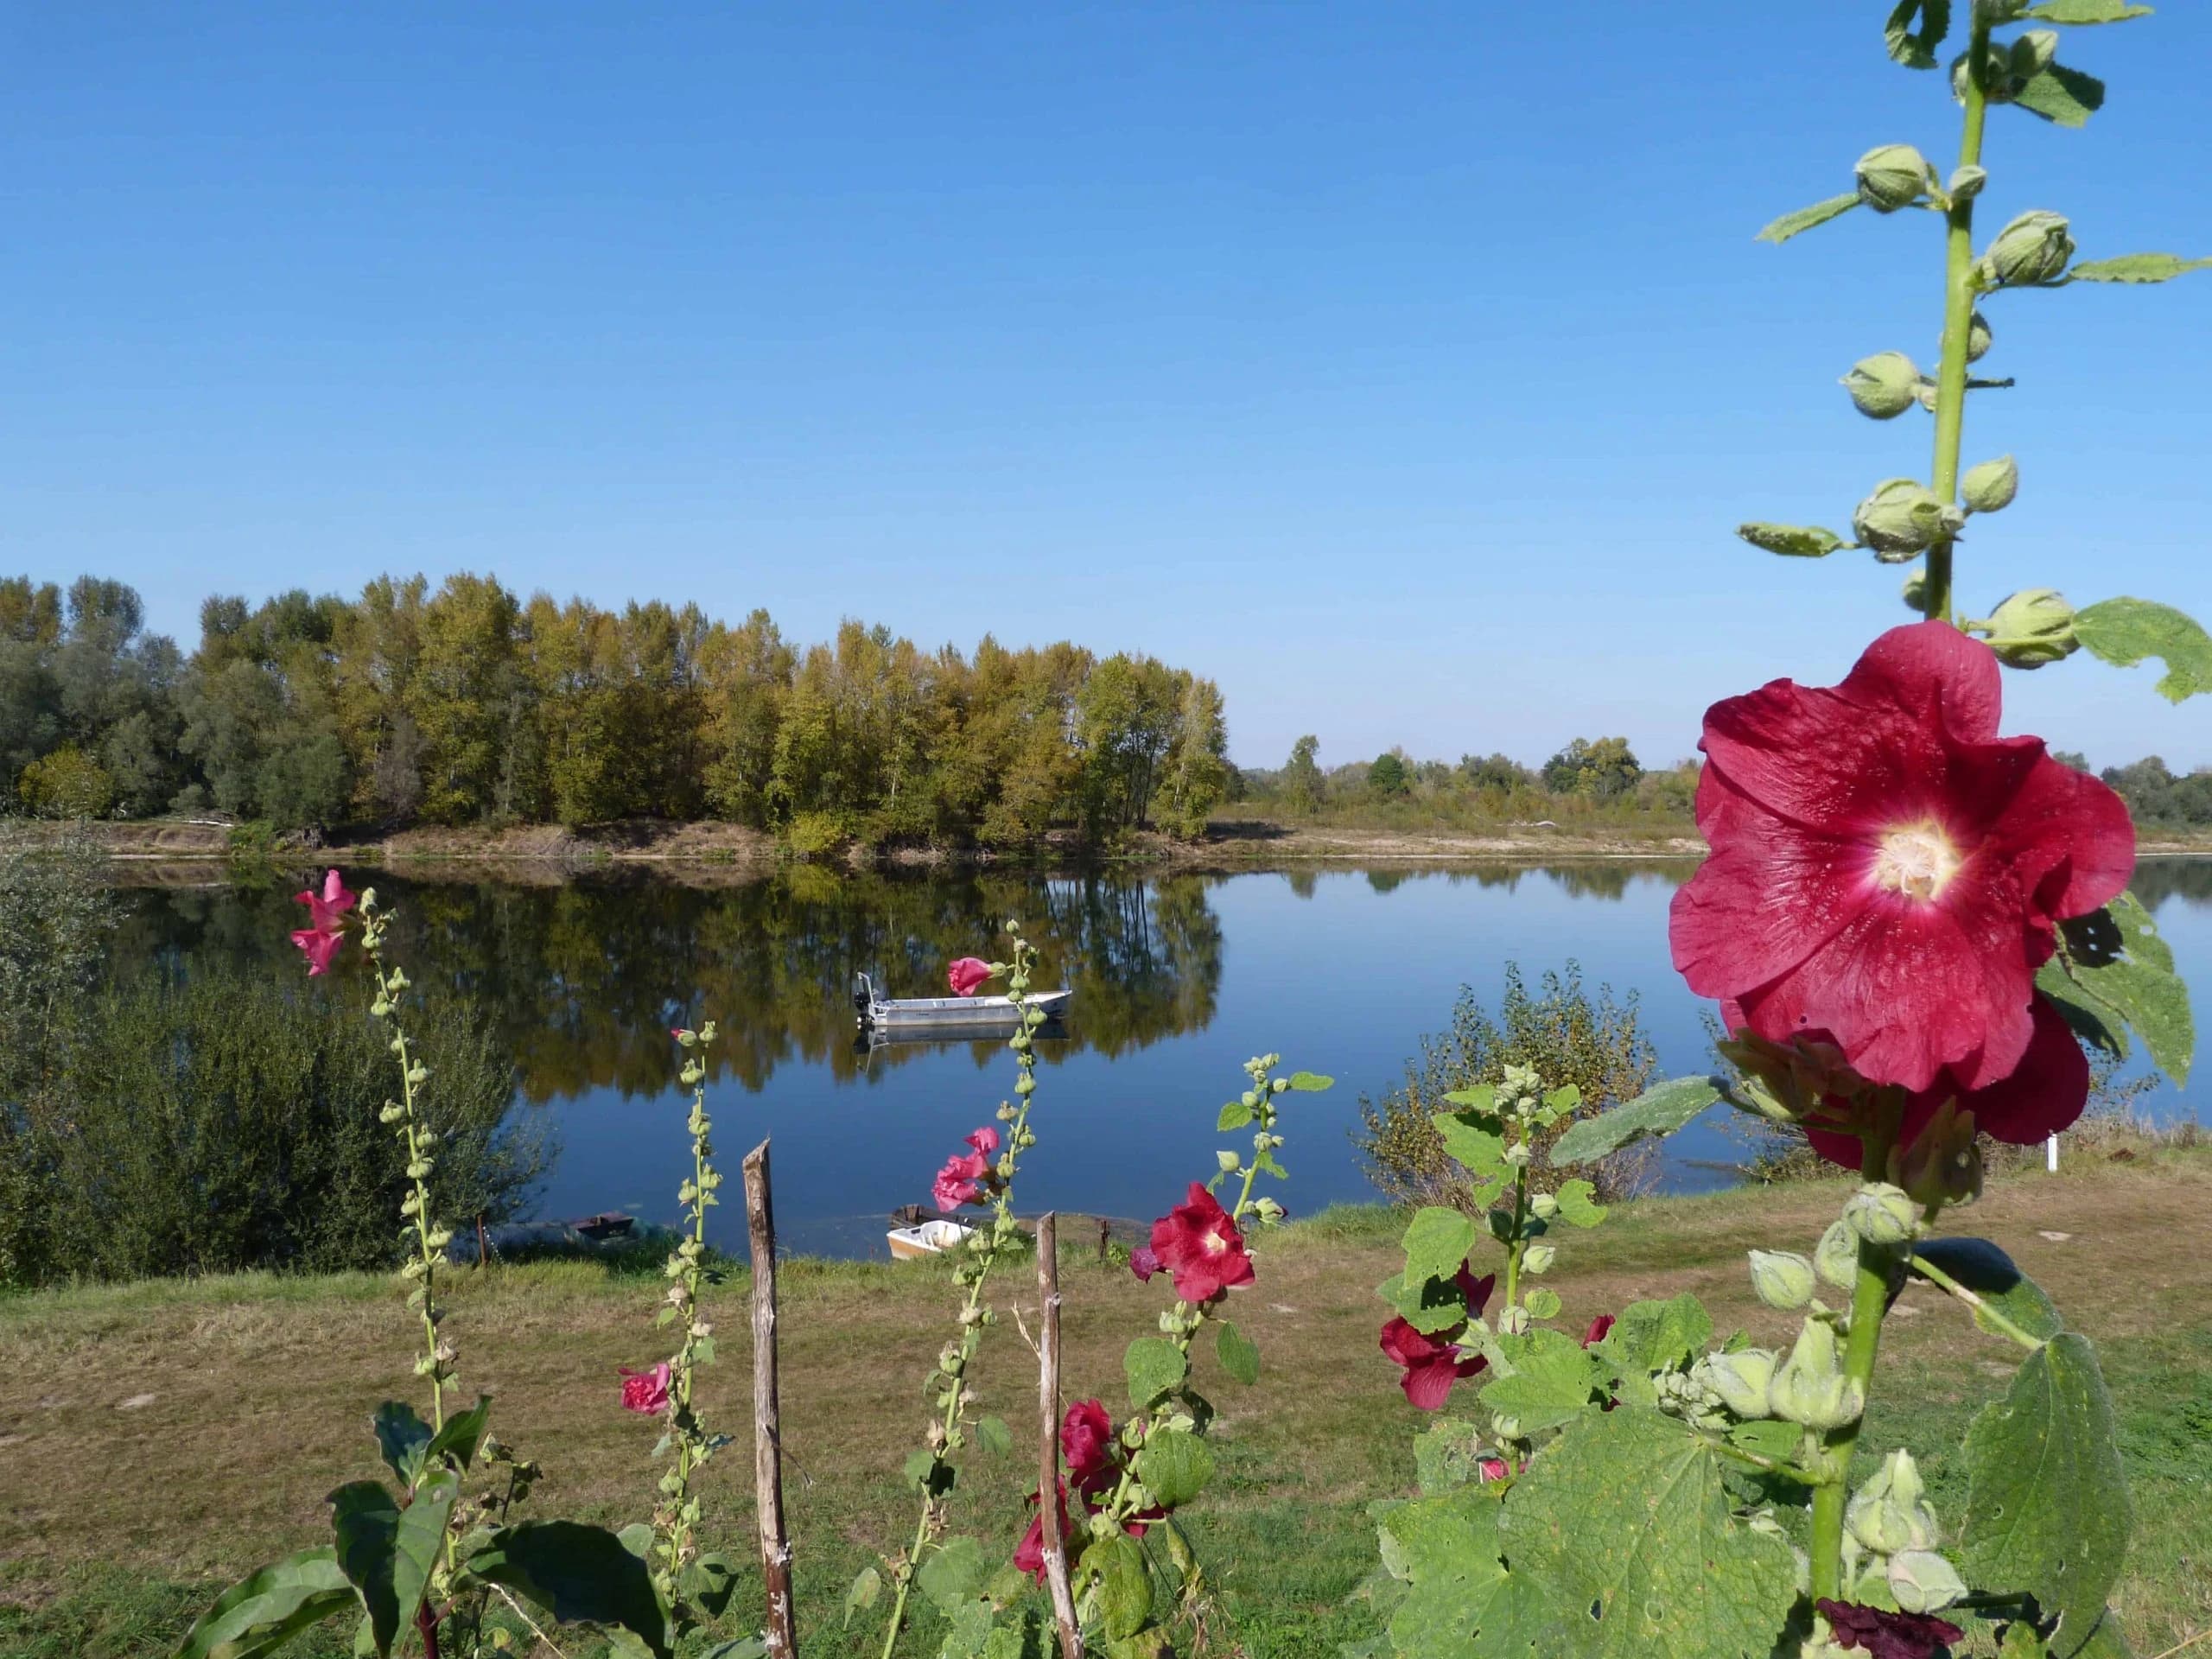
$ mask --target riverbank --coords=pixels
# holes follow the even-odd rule
[[[365,1422],[378,1399],[411,1395],[404,1320],[393,1281],[359,1274],[306,1280],[252,1276],[36,1293],[0,1304],[0,1652],[18,1659],[117,1659],[163,1650],[202,1603],[239,1571],[313,1540],[325,1525],[324,1492],[380,1471]],[[1263,1351],[1261,1382],[1249,1391],[1213,1378],[1223,1474],[1189,1518],[1217,1591],[1211,1653],[1220,1659],[1309,1659],[1376,1629],[1360,1586],[1376,1560],[1368,1503],[1411,1488],[1414,1412],[1374,1340],[1381,1313],[1371,1287],[1395,1268],[1399,1217],[1379,1207],[1332,1210],[1268,1237],[1255,1287],[1238,1294],[1237,1318]],[[2212,1152],[2150,1148],[2124,1161],[2076,1160],[2056,1179],[2032,1171],[2001,1180],[1955,1228],[1996,1238],[2101,1347],[2142,1517],[2115,1605],[2138,1651],[2157,1654],[2212,1627],[2212,1254],[2202,1249],[2212,1190]],[[791,1262],[783,1285],[783,1401],[803,1649],[812,1659],[860,1656],[869,1644],[839,1623],[844,1586],[912,1523],[898,1466],[922,1427],[916,1387],[949,1328],[954,1298],[942,1265]],[[618,1409],[616,1366],[648,1361],[665,1345],[651,1321],[658,1281],[587,1263],[455,1273],[452,1321],[465,1387],[495,1394],[497,1433],[546,1467],[534,1512],[623,1523],[644,1513],[654,1428]],[[1837,1182],[1627,1204],[1563,1252],[1555,1279],[1569,1326],[1637,1299],[1695,1290],[1719,1326],[1774,1339],[1785,1321],[1751,1298],[1742,1253],[1755,1243],[1808,1248],[1843,1197]],[[1955,1448],[1974,1412],[2004,1389],[2015,1351],[1975,1333],[1951,1304],[1915,1285],[1890,1323],[1869,1444]],[[987,1345],[976,1386],[1016,1430],[1018,1456],[972,1460],[955,1502],[954,1525],[1010,1552],[1033,1478],[1033,1363],[1008,1318]],[[1122,1347],[1159,1312],[1161,1294],[1071,1243],[1063,1252],[1068,1397],[1120,1398]],[[750,1386],[741,1273],[719,1293],[722,1363],[702,1375],[708,1418],[744,1434]],[[712,1466],[708,1503],[734,1555],[748,1553],[750,1459],[740,1452]],[[1955,1518],[1965,1498],[1955,1450],[1926,1460],[1938,1510]],[[1011,1273],[994,1300],[1035,1321],[1032,1281]],[[903,1651],[933,1653],[938,1635],[928,1614]],[[337,1630],[304,1655],[345,1653]],[[585,1659],[593,1643],[563,1639],[569,1659]]]

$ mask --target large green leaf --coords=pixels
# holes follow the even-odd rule
[[[1154,1402],[1181,1386],[1188,1372],[1187,1360],[1183,1351],[1172,1342],[1159,1337],[1142,1337],[1131,1341],[1125,1352],[1125,1370],[1131,1403],[1141,1410],[1148,1408]]]
[[[329,1494],[338,1563],[358,1592],[367,1614],[371,1648],[378,1656],[389,1655],[404,1626],[395,1581],[395,1543],[401,1512],[396,1498],[380,1482],[361,1481],[346,1484]],[[414,1608],[409,1607],[406,1617],[411,1621]]]
[[[1455,1491],[1400,1504],[1381,1520],[1383,1559],[1390,1573],[1409,1586],[1389,1623],[1389,1640],[1402,1659],[1463,1659],[1552,1652],[1551,1634],[1560,1623],[1556,1611],[1524,1575],[1507,1571],[1498,1541],[1499,1499],[1491,1490],[1469,1485]]]
[[[2190,616],[2168,606],[2123,596],[2090,605],[2075,613],[2075,632],[2081,645],[2101,660],[2126,668],[2153,657],[2162,659],[2168,670],[2155,687],[2160,695],[2177,703],[2212,689],[2212,635]]]
[[[372,1416],[372,1426],[383,1458],[404,1489],[411,1490],[421,1473],[425,1454],[435,1433],[410,1404],[387,1401],[379,1405]]]
[[[1117,1640],[1130,1637],[1145,1625],[1152,1611],[1153,1585],[1141,1544],[1123,1533],[1116,1532],[1107,1537],[1096,1539],[1083,1552],[1080,1566],[1084,1573],[1096,1578],[1100,1612],[1109,1637]]]
[[[1428,1280],[1451,1281],[1463,1266],[1478,1236],[1474,1222],[1460,1211],[1449,1206],[1428,1205],[1418,1210],[1404,1232],[1405,1281],[1409,1284]]]
[[[2018,1268],[2006,1253],[1991,1241],[1969,1236],[1927,1239],[1916,1246],[1908,1265],[1916,1269],[1923,1261],[1979,1297],[1981,1305],[1972,1311],[1977,1326],[1994,1335],[2006,1334],[1983,1313],[1986,1306],[2030,1336],[2046,1341],[2063,1330],[2063,1322],[2047,1294]]]
[[[949,1617],[963,1603],[978,1599],[985,1573],[981,1543],[972,1536],[961,1535],[949,1539],[923,1562],[915,1580],[932,1605]]]
[[[1483,1183],[1502,1180],[1506,1168],[1503,1156],[1505,1144],[1503,1136],[1457,1114],[1443,1113],[1435,1115],[1432,1121],[1447,1154]]]
[[[2143,1042],[2155,1064],[2178,1084],[2186,1084],[2193,1061],[2194,1027],[2187,988],[2174,970],[2172,951],[2158,932],[2155,921],[2133,894],[2124,893],[2102,911],[2063,924],[2060,938],[2065,971],[2094,1001],[2116,1012]]]
[[[2063,25],[2091,25],[2122,22],[2152,15],[2153,8],[2127,0],[2044,0],[2044,3],[2031,6],[2024,15],[2026,18]]]
[[[337,1562],[335,1550],[327,1546],[305,1549],[254,1572],[224,1592],[194,1624],[175,1651],[175,1659],[258,1659],[275,1653],[294,1637],[338,1612],[360,1605],[355,1589]]]
[[[1722,1097],[1719,1079],[1709,1077],[1685,1077],[1662,1083],[1630,1101],[1573,1122],[1553,1147],[1549,1161],[1554,1168],[1597,1160],[1637,1140],[1649,1136],[1663,1136],[1680,1129]]]
[[[1885,26],[1885,42],[1892,59],[1908,67],[1924,70],[1937,67],[1936,50],[1949,31],[1950,0],[1898,0]],[[1916,16],[1919,18],[1919,27],[1914,28]]]
[[[2071,978],[2062,957],[2055,956],[2037,970],[2035,983],[2037,990],[2049,998],[2077,1038],[2124,1061],[2131,1052],[2126,1020],[2118,1012]]]
[[[2145,284],[2162,283],[2196,270],[2212,269],[2212,258],[2187,258],[2170,253],[2143,253],[2076,264],[2069,272],[2073,280],[2100,283]]]
[[[1216,1341],[1216,1356],[1225,1371],[1236,1380],[1248,1387],[1256,1384],[1261,1369],[1261,1356],[1256,1344],[1243,1333],[1233,1322],[1221,1321]]]
[[[1596,1351],[1615,1363],[1626,1376],[1648,1376],[1669,1367],[1682,1368],[1704,1350],[1714,1333],[1711,1318],[1693,1293],[1684,1292],[1668,1300],[1643,1300],[1624,1307]]]
[[[1522,1436],[1531,1435],[1569,1421],[1587,1408],[1602,1376],[1599,1362],[1572,1338],[1560,1332],[1539,1327],[1522,1336],[1500,1337],[1497,1344],[1501,1356],[1512,1368],[1511,1373],[1491,1381],[1481,1389],[1480,1400],[1492,1412],[1516,1419]]]
[[[1786,1541],[1753,1529],[1733,1514],[1719,1452],[1681,1425],[1649,1410],[1624,1406],[1611,1413],[1586,1412],[1538,1454],[1508,1493],[1499,1521],[1499,1541],[1516,1573],[1527,1573],[1561,1610],[1570,1610],[1544,1651],[1583,1659],[1768,1659],[1796,1599],[1794,1561]]]
[[[2020,87],[2013,100],[2018,107],[2063,127],[2078,128],[2085,125],[2090,115],[2102,107],[2107,92],[2102,80],[2054,61]]]
[[[435,1461],[442,1457],[449,1459],[463,1472],[470,1467],[484,1434],[491,1407],[491,1396],[480,1394],[474,1406],[449,1415],[425,1449],[425,1462]]]
[[[2085,1338],[2064,1332],[2027,1357],[2005,1399],[1985,1408],[1970,1427],[1964,1447],[1970,1488],[1961,1544],[1966,1574],[1979,1590],[1995,1594],[2032,1594],[2045,1620],[2058,1620],[2050,1644],[2056,1659],[2070,1659],[2089,1643],[2120,1568],[2132,1522],[2125,1468],[2115,1437],[2112,1406],[2094,1351]]]
[[[1806,231],[1825,223],[1860,205],[1860,197],[1855,192],[1831,198],[1779,217],[1764,227],[1756,238],[1778,245]]]
[[[1214,1469],[1213,1457],[1203,1440],[1189,1432],[1174,1429],[1157,1429],[1148,1436],[1134,1460],[1135,1474],[1160,1506],[1172,1510],[1192,1501],[1211,1478]]]
[[[627,1550],[615,1534],[601,1528],[563,1521],[525,1522],[499,1529],[467,1558],[463,1567],[477,1580],[502,1586],[532,1600],[563,1622],[588,1623],[627,1630],[641,1639],[657,1659],[671,1659],[672,1649],[666,1617],[655,1593],[645,1564]]]

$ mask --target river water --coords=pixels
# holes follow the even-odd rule
[[[733,1172],[717,1238],[742,1248],[734,1165],[746,1147],[772,1136],[778,1228],[789,1249],[880,1255],[887,1211],[926,1198],[933,1171],[1012,1090],[1013,1058],[998,1041],[867,1047],[857,1042],[847,985],[862,969],[895,995],[938,995],[951,957],[1001,954],[995,926],[1014,916],[1043,951],[1039,987],[1074,989],[1065,1034],[1040,1045],[1035,1147],[1021,1173],[1021,1208],[1149,1218],[1213,1170],[1217,1108],[1243,1089],[1242,1062],[1262,1052],[1338,1079],[1332,1092],[1288,1096],[1279,1199],[1295,1213],[1372,1195],[1352,1141],[1360,1099],[1390,1089],[1426,1035],[1445,1028],[1461,986],[1493,1007],[1512,963],[1529,981],[1578,963],[1586,986],[1635,997],[1666,1076],[1710,1065],[1704,1013],[1669,967],[1665,910],[1688,863],[1614,861],[1548,866],[1455,865],[1198,874],[836,876],[805,867],[760,879],[708,867],[676,880],[629,874],[465,882],[372,877],[401,918],[395,949],[425,994],[472,996],[496,1023],[518,1065],[517,1114],[557,1145],[535,1211],[555,1218],[617,1210],[668,1223],[690,1160],[671,1025],[715,1019],[721,1028],[710,1094],[719,1155]],[[134,889],[125,949],[139,959],[211,960],[296,975],[291,884]],[[2145,861],[2136,882],[2187,979],[2212,984],[2212,861]],[[1744,1146],[1720,1132],[1716,1114],[1667,1143],[1662,1184],[1689,1192],[1726,1183]],[[2193,1097],[2164,1087],[2145,1103],[2153,1116],[2187,1117]],[[360,987],[340,975],[331,988],[341,1000]]]

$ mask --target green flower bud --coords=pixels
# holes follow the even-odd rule
[[[1861,1185],[1847,1202],[1843,1217],[1859,1237],[1871,1243],[1885,1246],[1903,1243],[1912,1238],[1919,1220],[1919,1208],[1902,1188],[1885,1183],[1868,1183]]]
[[[2017,496],[2018,480],[2017,464],[2010,454],[1972,467],[1961,480],[1961,496],[1967,512],[1993,513],[2010,505]]]
[[[1525,1272],[1533,1274],[1541,1274],[1548,1271],[1554,1262],[1556,1255],[1556,1247],[1549,1244],[1539,1243],[1528,1245],[1523,1253],[1522,1268]]]
[[[1223,1149],[1217,1152],[1217,1166],[1224,1173],[1235,1173],[1240,1166],[1240,1156],[1232,1150]]]
[[[1985,283],[2005,286],[2050,285],[2061,278],[2075,250],[2065,217],[2042,209],[2020,214],[2005,226],[1984,254],[1977,268]]]
[[[1756,1294],[1764,1305],[1784,1312],[1802,1308],[1812,1299],[1815,1287],[1815,1269],[1811,1261],[1798,1253],[1752,1250],[1749,1253],[1750,1270]]]
[[[1492,1427],[1495,1437],[1503,1442],[1519,1439],[1519,1424],[1516,1417],[1499,1414],[1493,1416]]]
[[[1752,1348],[1706,1357],[1699,1364],[1700,1379],[1739,1418],[1748,1420],[1765,1419],[1772,1414],[1770,1391],[1779,1357],[1770,1350]]]
[[[1985,168],[1976,165],[1966,165],[1955,169],[1948,181],[1946,192],[1955,200],[1968,200],[1979,195],[1986,184],[1987,175]]]
[[[1774,1414],[1821,1433],[1856,1421],[1864,1412],[1864,1389],[1840,1370],[1834,1329],[1824,1320],[1807,1319],[1791,1354],[1774,1375],[1770,1389],[1770,1403]]]
[[[1958,1573],[1943,1557],[1929,1550],[1912,1549],[1892,1555],[1888,1565],[1887,1580],[1891,1593],[1903,1611],[1922,1614],[1937,1612],[1961,1599],[1969,1592]]]
[[[1968,333],[1967,356],[1969,363],[1976,362],[1986,354],[1993,343],[1993,333],[1983,314],[1977,310],[1971,315]]]
[[[1894,351],[1881,353],[1857,363],[1842,380],[1858,411],[1872,419],[1885,420],[1899,416],[1913,406],[1920,376],[1918,369],[1906,355]]]
[[[1557,1199],[1549,1193],[1537,1193],[1530,1198],[1530,1208],[1533,1214],[1541,1219],[1549,1220],[1557,1214],[1559,1207]]]
[[[1959,509],[1943,502],[1916,480],[1894,479],[1883,481],[1854,512],[1853,527],[1859,540],[1885,563],[1905,563],[1940,540],[1955,534],[1965,520]]]
[[[2008,598],[1977,631],[1986,632],[1988,644],[2004,663],[2017,668],[2033,669],[2063,658],[2078,648],[2073,607],[2055,589],[2026,589]]]
[[[1858,1236],[1847,1222],[1839,1219],[1824,1232],[1815,1253],[1815,1264],[1819,1278],[1838,1289],[1850,1290],[1855,1287],[1858,1259]]]
[[[1924,569],[1916,569],[1909,575],[1901,588],[1901,595],[1907,608],[1917,614],[1924,615],[1926,608],[1925,594],[1927,576]]]
[[[1870,150],[1859,160],[1854,168],[1860,200],[1879,213],[1887,213],[1914,205],[1928,190],[1932,172],[1924,156],[1910,144],[1888,144]]]
[[[2012,76],[2023,82],[2032,79],[2048,68],[2055,59],[2058,41],[2056,33],[2048,30],[2029,30],[2013,41],[2009,47],[2006,67]]]

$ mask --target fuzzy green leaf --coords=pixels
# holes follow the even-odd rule
[[[1688,1077],[1665,1081],[1630,1101],[1574,1122],[1554,1146],[1549,1160],[1554,1168],[1594,1161],[1646,1136],[1663,1136],[1681,1129],[1722,1096],[1717,1079],[1708,1077]]]
[[[961,1604],[979,1599],[985,1569],[981,1543],[975,1537],[963,1535],[950,1538],[922,1563],[915,1580],[932,1605],[950,1618]]]
[[[2102,107],[2107,92],[2103,81],[2055,61],[2024,85],[2013,99],[2018,107],[2063,127],[2076,128],[2085,125],[2090,115]]]
[[[356,1590],[367,1613],[370,1650],[378,1656],[389,1655],[402,1627],[398,1599],[394,1584],[394,1545],[401,1513],[396,1498],[379,1481],[361,1481],[346,1484],[326,1496],[332,1508],[337,1557],[342,1571]],[[413,1608],[407,1612],[411,1624]]]
[[[1390,1572],[1409,1586],[1389,1623],[1389,1641],[1402,1659],[1464,1659],[1467,1656],[1535,1655],[1554,1651],[1549,1638],[1560,1622],[1554,1610],[1523,1574],[1510,1573],[1502,1561],[1498,1540],[1499,1500],[1490,1489],[1470,1485],[1442,1496],[1402,1503],[1381,1520],[1383,1560]]]
[[[1118,1640],[1132,1636],[1145,1624],[1152,1611],[1153,1589],[1141,1545],[1124,1533],[1116,1532],[1108,1537],[1095,1539],[1084,1550],[1080,1560],[1083,1572],[1096,1580],[1099,1607],[1109,1637]]]
[[[1801,1450],[1806,1430],[1796,1425],[1782,1420],[1768,1419],[1738,1423],[1731,1427],[1727,1434],[1730,1442],[1755,1455],[1774,1460],[1792,1460]]]
[[[994,1416],[985,1416],[979,1419],[975,1425],[975,1437],[980,1450],[993,1455],[1005,1455],[1014,1448],[1014,1439],[1011,1430],[1002,1419]]]
[[[1150,1433],[1133,1462],[1137,1477],[1160,1506],[1173,1510],[1194,1499],[1213,1475],[1213,1457],[1203,1440],[1185,1431],[1165,1428]]]
[[[871,1610],[881,1593],[882,1580],[877,1568],[872,1565],[862,1569],[848,1590],[843,1605],[843,1624],[849,1629],[855,1613]]]
[[[1524,1306],[1533,1319],[1544,1320],[1556,1317],[1564,1305],[1558,1294],[1548,1287],[1540,1286],[1528,1290],[1523,1299]]]
[[[484,1434],[492,1402],[490,1395],[480,1395],[474,1406],[451,1414],[430,1441],[424,1453],[424,1462],[434,1462],[442,1458],[449,1458],[459,1469],[465,1471],[470,1467]]]
[[[1288,1080],[1291,1092],[1323,1092],[1333,1088],[1334,1077],[1305,1071],[1300,1071],[1293,1074]]]
[[[1414,1329],[1426,1334],[1435,1334],[1465,1322],[1468,1316],[1465,1294],[1454,1278],[1413,1280],[1400,1273],[1377,1287],[1377,1294]]]
[[[1496,1123],[1496,1085],[1482,1084],[1446,1092],[1441,1097],[1444,1101],[1467,1112],[1479,1115]]]
[[[1217,1334],[1216,1345],[1217,1358],[1225,1371],[1236,1381],[1248,1387],[1256,1384],[1261,1369],[1261,1357],[1257,1344],[1243,1334],[1233,1322],[1223,1321]]]
[[[1425,1497],[1450,1492],[1476,1481],[1479,1475],[1479,1462],[1484,1452],[1481,1433],[1477,1425],[1468,1420],[1444,1416],[1415,1434],[1414,1441],[1418,1488]]]
[[[435,1436],[432,1428],[421,1419],[410,1404],[387,1401],[378,1406],[371,1421],[382,1457],[405,1490],[411,1490],[421,1473],[426,1452]]]
[[[1607,1213],[1607,1207],[1594,1202],[1595,1186],[1586,1179],[1576,1179],[1564,1182],[1554,1194],[1561,1217],[1576,1227],[1587,1228],[1596,1226],[1604,1220]]]
[[[2025,18],[2063,25],[2082,26],[2119,22],[2153,15],[2153,8],[2121,0],[2044,0],[2044,3],[2033,5],[2023,14]]]
[[[2155,656],[2164,661],[2168,671],[2154,688],[2171,702],[2179,703],[2192,695],[2212,690],[2212,638],[2201,625],[2182,612],[2160,604],[2125,597],[2094,603],[2077,613],[2074,623],[2078,641],[2094,656],[2114,665],[2127,667]]]
[[[2050,999],[2077,1038],[2120,1060],[2126,1060],[2131,1051],[2124,1017],[2069,976],[2062,958],[2055,956],[2038,969],[2035,982],[2037,990]]]
[[[1764,226],[1755,239],[1779,245],[1804,232],[1825,223],[1860,205],[1860,198],[1855,191],[1823,200],[1779,217]]]
[[[1141,1337],[1132,1341],[1125,1351],[1125,1369],[1131,1402],[1140,1410],[1147,1409],[1155,1402],[1181,1386],[1188,1373],[1186,1357],[1174,1344],[1160,1337]]]
[[[1937,67],[1936,51],[1948,35],[1950,19],[1950,0],[1899,0],[1885,26],[1885,43],[1893,60],[1908,67],[1923,70]],[[1922,21],[1917,30],[1913,26],[1916,14]]]
[[[1818,526],[1801,526],[1749,521],[1738,526],[1737,534],[1749,543],[1765,551],[1786,556],[1821,557],[1853,544],[1834,531]]]
[[[1255,1120],[1254,1109],[1238,1100],[1224,1103],[1218,1114],[1217,1126],[1217,1132],[1229,1132],[1249,1126]]]
[[[2076,264],[2069,272],[2073,280],[2098,283],[2143,284],[2163,283],[2196,270],[2212,269],[2212,258],[2187,258],[2170,253],[2143,253]]]
[[[1482,1182],[1500,1179],[1506,1166],[1503,1159],[1504,1142],[1503,1136],[1454,1114],[1437,1114],[1432,1121],[1447,1154]]]
[[[2104,910],[2061,925],[2061,952],[2066,973],[2094,1001],[2116,1012],[2143,1042],[2155,1065],[2178,1084],[2186,1084],[2193,1060],[2194,1027],[2187,988],[2174,971],[2171,950],[2159,936],[2154,921],[2132,893],[2123,893]]]
[[[563,1521],[527,1522],[500,1529],[465,1559],[465,1573],[483,1582],[499,1585],[536,1603],[561,1622],[590,1624],[629,1630],[658,1659],[671,1659],[672,1650],[667,1621],[645,1563],[628,1551],[615,1534],[599,1527]]]
[[[1513,1370],[1489,1382],[1480,1390],[1481,1403],[1494,1413],[1517,1419],[1522,1435],[1531,1435],[1569,1421],[1586,1409],[1602,1377],[1599,1363],[1571,1337],[1557,1331],[1538,1328],[1521,1336],[1500,1338],[1497,1347]]]
[[[2047,1341],[2063,1330],[2063,1323],[2047,1294],[2021,1272],[2005,1251],[1990,1241],[1974,1237],[1949,1237],[1924,1240],[1916,1248],[1911,1264],[1926,1262],[1979,1297],[1985,1306],[2032,1337]],[[1972,1313],[1977,1326],[1993,1335],[2005,1334],[1979,1306]]]
[[[305,1549],[256,1571],[225,1592],[195,1623],[175,1650],[175,1659],[261,1659],[277,1651],[296,1636],[340,1611],[360,1606],[355,1589],[337,1562],[335,1550],[327,1546]]]
[[[733,1596],[738,1582],[735,1568],[724,1554],[709,1551],[698,1556],[685,1567],[678,1584],[683,1597],[703,1610],[710,1618],[720,1619]]]
[[[1516,1573],[1525,1573],[1561,1609],[1573,1610],[1545,1651],[1584,1659],[1764,1659],[1775,1649],[1796,1596],[1792,1555],[1784,1541],[1754,1530],[1734,1515],[1719,1454],[1681,1426],[1656,1413],[1625,1406],[1611,1413],[1584,1412],[1537,1455],[1505,1497],[1497,1538]]]
[[[1408,1285],[1430,1279],[1451,1281],[1463,1265],[1478,1235],[1474,1223],[1461,1211],[1446,1206],[1431,1205],[1419,1209],[1404,1233],[1405,1278]]]
[[[1666,1301],[1646,1300],[1629,1304],[1596,1351],[1618,1366],[1624,1376],[1645,1376],[1670,1367],[1682,1367],[1704,1349],[1713,1335],[1711,1318],[1694,1294],[1686,1291]]]
[[[2124,1465],[2116,1441],[2112,1407],[2094,1351],[2084,1337],[2065,1332],[2026,1357],[2005,1399],[1985,1408],[1968,1430],[1965,1448],[1970,1490],[1961,1541],[1963,1569],[1977,1588],[1999,1594],[2032,1593],[2044,1616],[2059,1619],[2050,1648],[2056,1659],[2070,1659],[2089,1642],[2121,1566],[2133,1520]]]

